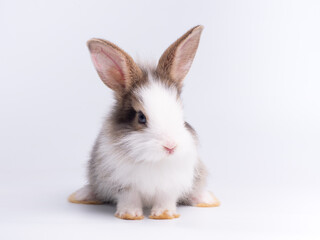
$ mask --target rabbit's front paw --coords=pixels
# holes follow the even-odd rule
[[[151,219],[171,219],[178,218],[180,215],[176,213],[176,210],[171,210],[159,208],[153,208],[151,211],[151,215],[148,217]]]
[[[144,218],[143,214],[142,209],[133,209],[125,208],[123,209],[118,209],[115,214],[116,217],[121,219],[130,220],[140,220]]]

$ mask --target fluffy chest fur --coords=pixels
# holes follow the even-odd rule
[[[131,159],[130,155],[118,149],[118,145],[111,144],[106,135],[100,136],[98,140],[99,144],[95,161],[92,165],[95,166],[93,171],[95,175],[90,179],[101,199],[116,199],[118,193],[121,189],[130,188],[140,193],[141,197],[148,203],[151,199],[155,197],[157,193],[165,192],[179,197],[191,190],[194,178],[194,173],[197,160],[197,150],[193,138],[190,133],[186,130],[184,136],[184,146],[177,149],[174,155],[166,156],[162,159],[157,161],[145,161],[137,162]]]
[[[193,149],[190,149],[175,156],[166,158],[157,162],[125,163],[117,164],[119,170],[115,170],[112,175],[113,179],[125,186],[129,186],[140,192],[142,196],[150,197],[154,196],[158,192],[170,192],[178,194],[189,191],[192,186],[196,156]]]

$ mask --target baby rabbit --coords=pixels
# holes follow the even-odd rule
[[[182,104],[180,97],[183,81],[191,66],[197,50],[203,26],[196,26],[187,32],[170,46],[163,54],[156,67],[148,67],[137,65],[130,56],[116,45],[108,41],[100,39],[92,39],[88,41],[88,45],[93,63],[103,83],[113,90],[115,95],[115,105],[106,119],[94,145],[88,165],[88,184],[71,195],[69,201],[75,203],[94,204],[113,202],[117,204],[116,217],[133,220],[143,218],[143,206],[151,207],[151,219],[171,219],[179,217],[176,211],[177,203],[203,207],[211,207],[218,206],[219,202],[212,193],[205,190],[205,185],[207,174],[206,168],[199,158],[197,148],[197,136],[195,130],[184,120]]]

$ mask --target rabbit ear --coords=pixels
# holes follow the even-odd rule
[[[182,82],[188,72],[190,68],[196,53],[199,44],[201,33],[204,26],[198,25],[187,32],[181,37],[172,44],[169,47],[163,54],[160,59],[157,67],[157,71],[160,76],[174,81],[180,87],[182,86]]]
[[[130,56],[121,49],[114,44],[105,40],[99,39],[92,39],[87,42],[88,47],[90,51],[92,60],[95,67],[102,81],[110,88],[118,93],[123,93],[128,91],[135,80],[140,78],[143,75],[141,70]]]

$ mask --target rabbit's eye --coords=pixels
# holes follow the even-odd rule
[[[141,124],[146,124],[146,118],[144,114],[140,111],[138,113],[138,122]]]

